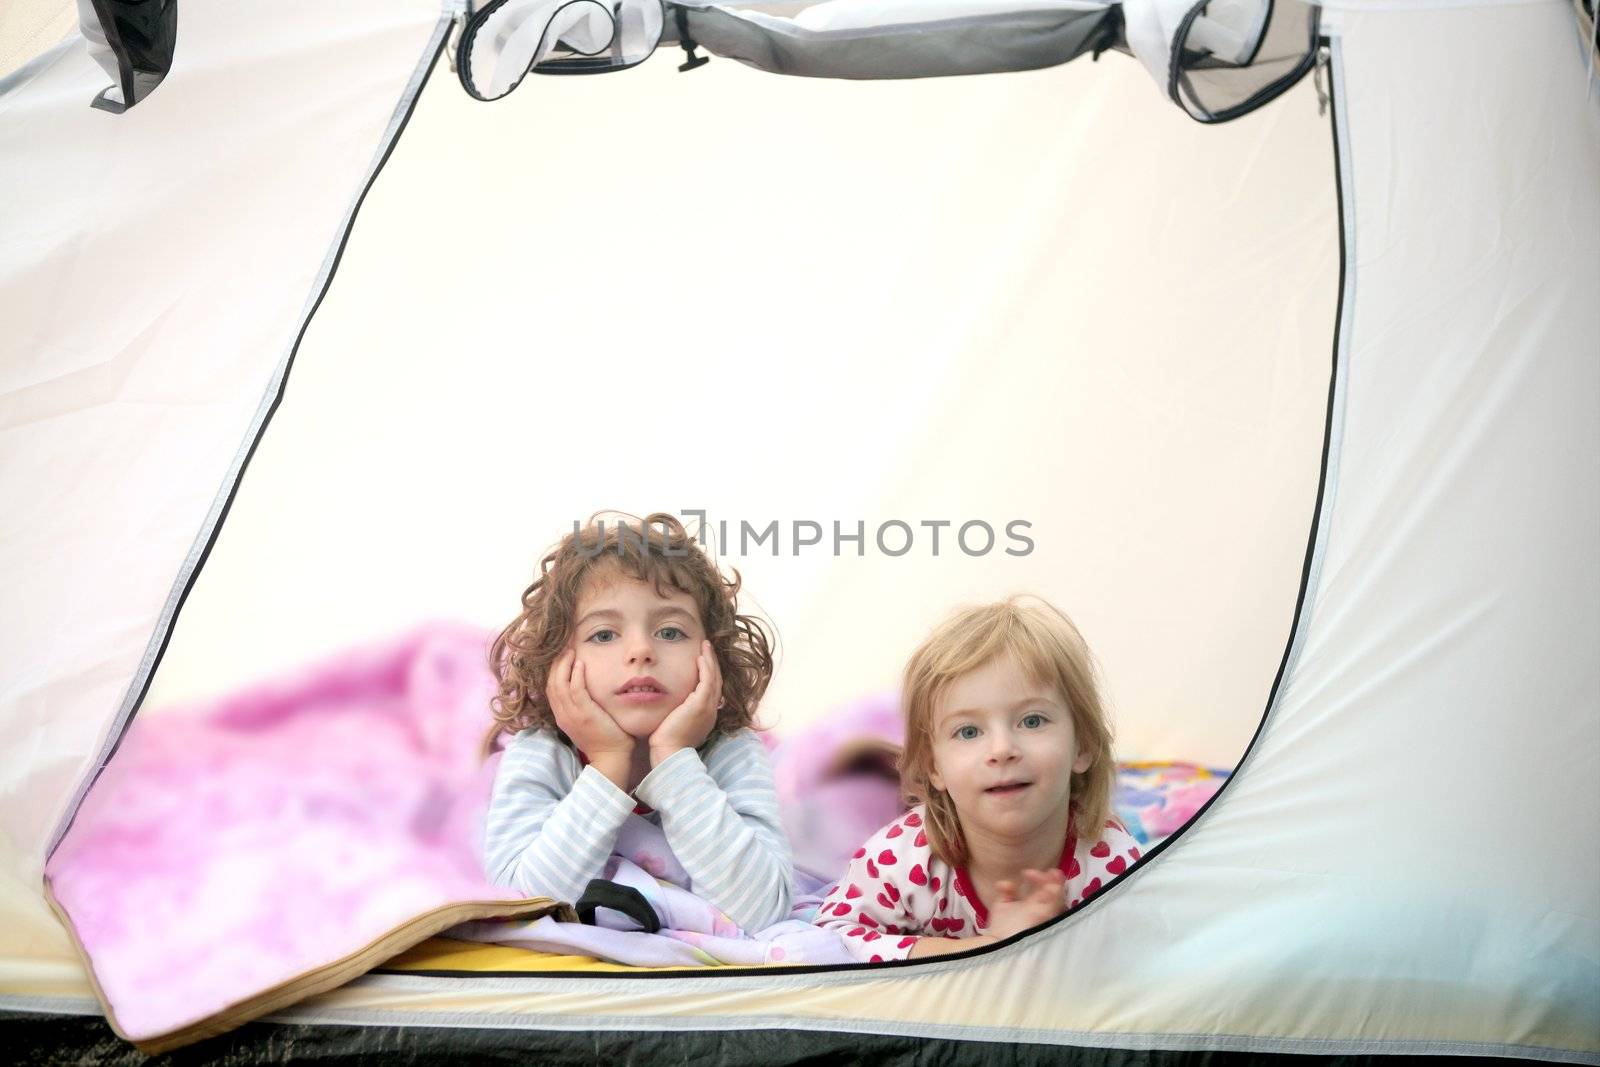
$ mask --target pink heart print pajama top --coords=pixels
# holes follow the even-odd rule
[[[968,937],[986,932],[989,913],[963,868],[952,868],[933,856],[924,825],[925,806],[919,805],[875,833],[854,855],[846,874],[826,896],[813,921],[841,933],[849,952],[861,962],[877,962],[906,958],[919,936]],[[1142,855],[1137,841],[1115,817],[1107,822],[1100,841],[1079,840],[1071,826],[1060,861],[1069,908],[1089,898],[1133,864]]]

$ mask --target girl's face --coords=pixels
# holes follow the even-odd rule
[[[671,711],[683,703],[698,681],[697,657],[705,635],[695,601],[689,595],[668,587],[666,596],[658,595],[651,584],[614,573],[597,573],[586,578],[578,599],[572,643],[578,661],[584,663],[586,687],[592,699],[634,738],[647,739]]]
[[[966,835],[1008,842],[1028,841],[1039,832],[1061,832],[1070,797],[1071,774],[1088,770],[1093,755],[1078,752],[1073,719],[1064,698],[1051,687],[1032,682],[1014,660],[1001,657],[951,681],[933,710],[931,783],[950,795]]]

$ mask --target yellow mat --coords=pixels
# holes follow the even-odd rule
[[[740,965],[727,965],[711,968],[684,966],[642,968],[604,961],[582,955],[561,955],[508,946],[464,941],[443,937],[434,937],[385,962],[380,970],[485,972],[492,971],[526,971],[623,972],[640,970],[669,971],[728,970]]]

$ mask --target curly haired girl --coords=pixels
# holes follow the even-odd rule
[[[727,580],[672,515],[657,512],[641,520],[595,521],[563,538],[542,561],[539,575],[522,595],[523,610],[496,639],[489,658],[501,688],[492,705],[499,729],[513,734],[498,770],[486,826],[485,857],[489,879],[524,893],[574,902],[592,878],[608,876],[617,855],[704,898],[747,931],[759,930],[788,916],[793,868],[764,745],[751,726],[774,667],[768,634],[757,618],[738,613],[739,574]]]

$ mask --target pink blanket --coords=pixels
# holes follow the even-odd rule
[[[489,634],[472,627],[435,623],[397,640],[340,655],[289,676],[201,706],[137,715],[46,868],[49,889],[80,944],[114,1027],[149,1051],[197,1039],[342,982],[457,921],[529,911],[503,903],[517,896],[485,881],[477,849],[495,766],[478,758],[493,682],[485,662]]]

